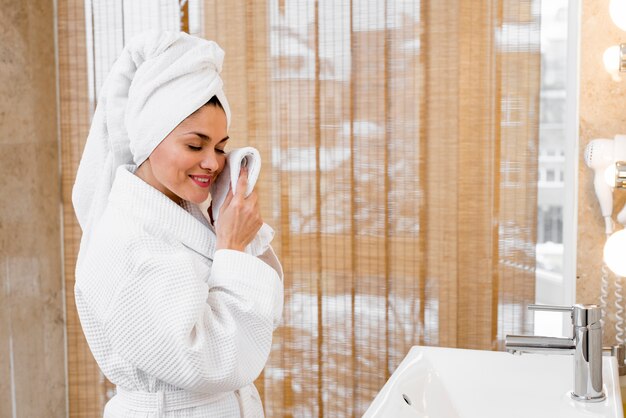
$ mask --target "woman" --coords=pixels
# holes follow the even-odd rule
[[[106,405],[104,417],[263,417],[262,406],[253,382],[263,369],[270,351],[272,333],[280,318],[282,307],[282,270],[270,246],[259,258],[243,252],[262,225],[255,192],[246,197],[247,173],[243,169],[234,194],[230,191],[219,213],[219,221],[212,227],[196,205],[208,199],[209,188],[226,165],[225,149],[230,113],[219,75],[224,52],[214,43],[181,33],[146,33],[130,41],[114,65],[102,90],[73,191],[73,202],[83,233],[76,271],[75,298],[83,330],[95,358],[106,377],[117,385],[117,394]]]

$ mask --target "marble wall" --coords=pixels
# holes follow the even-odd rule
[[[0,278],[0,417],[66,417],[66,386],[60,207],[60,185],[57,122],[54,15],[54,1],[17,1],[0,0]]]
[[[609,0],[582,0],[582,21],[580,37],[580,132],[579,151],[578,222],[576,303],[599,303],[601,282],[602,254],[605,240],[604,225],[593,187],[593,172],[585,164],[583,158],[584,149],[588,142],[596,138],[612,138],[617,134],[626,134],[626,73],[622,73],[622,80],[616,83],[604,69],[602,56],[607,47],[626,41],[626,32],[621,30],[614,24],[609,15]],[[614,195],[615,199],[615,210],[620,210],[626,201],[626,191],[616,191]],[[605,343],[612,343],[615,334],[612,327],[608,325],[605,329]],[[613,322],[609,317],[609,325]]]

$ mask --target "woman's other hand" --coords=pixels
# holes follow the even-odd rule
[[[237,185],[237,192],[233,195],[231,188],[228,193],[220,211],[216,227],[217,243],[217,249],[231,249],[241,251],[253,240],[263,223],[258,205],[258,197],[254,190],[246,199],[245,194],[247,189],[248,179],[248,170],[244,166],[241,170]]]

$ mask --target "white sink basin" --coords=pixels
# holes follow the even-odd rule
[[[376,397],[363,418],[383,417],[406,418],[426,417],[431,418],[542,418],[623,418],[623,414],[616,361],[614,357],[603,357],[603,383],[607,399],[597,403],[584,403],[572,400],[569,394],[573,388],[573,357],[569,355],[526,354],[518,355],[501,352],[414,346]]]

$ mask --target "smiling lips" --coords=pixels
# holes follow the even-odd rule
[[[200,187],[205,188],[209,187],[211,183],[211,176],[205,175],[190,175],[189,177]]]

